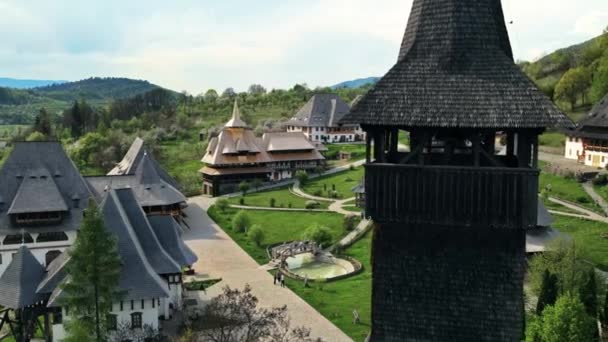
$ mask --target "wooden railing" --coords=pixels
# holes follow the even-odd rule
[[[384,164],[367,164],[366,169],[366,212],[376,223],[399,223],[508,228],[522,228],[535,226],[537,221],[538,181],[539,170],[515,168],[486,168]]]

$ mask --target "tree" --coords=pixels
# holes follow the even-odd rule
[[[243,290],[233,289],[227,286],[223,289],[223,293],[211,300],[204,310],[203,322],[213,322],[213,326],[202,330],[198,335],[203,341],[226,342],[252,342],[256,341],[285,342],[289,341],[298,342],[312,342],[313,340],[310,336],[310,330],[302,327],[292,328],[286,306],[269,308],[258,308],[258,298],[252,294],[250,285],[246,285]]]
[[[221,198],[217,200],[215,204],[216,208],[221,212],[224,213],[226,210],[230,205],[229,200],[225,198]]]
[[[248,91],[250,94],[255,95],[261,95],[266,94],[267,91],[266,90],[262,85],[258,84],[253,84],[249,87]]]
[[[330,245],[333,240],[333,237],[331,231],[328,227],[317,224],[314,224],[307,228],[302,236],[304,240],[313,241],[318,245],[326,247]]]
[[[583,283],[579,290],[579,293],[581,301],[585,307],[587,313],[590,317],[597,318],[598,309],[597,294],[597,281],[595,272],[595,268],[590,267],[587,272]]]
[[[221,98],[225,98],[232,99],[237,96],[237,94],[234,88],[230,87],[225,89],[221,96]]]
[[[537,315],[541,315],[546,306],[554,305],[557,299],[558,291],[558,279],[556,275],[548,271],[550,270],[546,270],[543,274],[542,285],[540,294],[538,299],[536,311]]]
[[[583,341],[592,341],[596,340],[597,326],[595,320],[586,314],[584,306],[580,301],[577,296],[566,294],[558,299],[555,306],[547,306],[543,312],[543,316],[539,317],[528,327],[526,341],[535,342],[557,342],[570,341],[574,342]]]
[[[565,73],[557,84],[555,90],[555,98],[558,100],[568,101],[571,105],[571,109],[573,110],[579,96],[583,96],[583,102],[585,102],[584,94],[591,82],[591,76],[589,70],[584,67],[577,67],[569,70]]]
[[[247,228],[249,228],[251,224],[251,220],[247,214],[244,210],[240,210],[233,218],[232,223],[232,227],[234,231],[243,233],[247,231]]]
[[[75,242],[69,253],[70,258],[67,267],[67,280],[62,286],[65,296],[62,300],[62,304],[70,308],[70,323],[80,327],[68,330],[68,336],[73,332],[81,335],[84,330],[91,338],[100,341],[105,340],[106,326],[106,318],[112,309],[112,303],[119,299],[122,294],[117,291],[118,282],[120,277],[121,263],[117,248],[117,240],[105,229],[102,216],[92,199],[85,211],[83,220]]]
[[[299,183],[303,185],[307,182],[309,178],[308,173],[304,170],[297,170],[295,174],[296,179],[300,182]]]
[[[214,102],[218,97],[218,92],[213,89],[208,89],[204,96],[204,100],[207,102]]]
[[[534,295],[539,296],[541,292],[543,275],[546,270],[558,277],[558,296],[567,293],[578,293],[583,281],[588,265],[578,260],[577,255],[581,254],[570,240],[559,239],[548,246],[551,251],[550,253],[543,253],[531,258],[529,266],[529,271],[530,287]]]
[[[346,232],[347,231],[351,231],[355,229],[357,220],[357,216],[355,215],[345,215],[343,221],[343,226]]]
[[[41,108],[35,119],[35,124],[34,122],[33,130],[40,133],[45,136],[50,136],[51,134],[51,123],[50,116],[46,110],[47,109]]]
[[[238,185],[240,191],[242,192],[243,196],[245,196],[248,191],[249,191],[250,187],[249,183],[245,181],[242,182]]]
[[[602,99],[608,92],[608,55],[600,60],[594,73],[591,88],[591,93],[593,101],[598,101]]]
[[[247,234],[247,235],[252,242],[256,244],[257,247],[261,246],[261,244],[265,237],[265,234],[261,226],[257,225],[253,225],[249,230]]]

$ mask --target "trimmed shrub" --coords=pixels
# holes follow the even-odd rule
[[[317,245],[326,247],[330,245],[333,239],[330,229],[324,226],[318,224],[314,224],[306,229],[303,235],[303,240],[314,241]]]
[[[592,180],[593,185],[602,186],[608,185],[608,175],[604,174],[600,174]]]
[[[309,178],[308,173],[304,170],[297,170],[295,174],[296,179],[303,185],[307,182]]]
[[[256,246],[260,247],[265,237],[265,233],[259,225],[253,225],[249,230],[247,234],[247,235],[251,242],[253,242]]]
[[[240,197],[239,200],[240,205],[245,205],[245,199],[244,197]]]
[[[305,208],[308,209],[316,209],[320,208],[320,203],[316,201],[310,200],[305,203]]]
[[[317,196],[318,197],[322,196],[323,192],[320,190],[316,190],[313,192],[313,196]]]
[[[224,213],[229,206],[230,205],[228,199],[224,198],[221,198],[216,201],[215,205],[220,212]]]
[[[242,233],[246,232],[249,227],[250,227],[251,223],[251,221],[249,217],[245,211],[241,210],[234,217],[232,221],[232,227],[234,231]]]
[[[270,203],[270,207],[274,208],[276,204],[276,199],[274,198],[270,198],[269,203],[270,201],[269,205]]]

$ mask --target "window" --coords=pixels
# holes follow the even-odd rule
[[[17,234],[7,235],[3,242],[4,245],[10,245],[21,244],[22,242],[27,243],[32,243],[34,242],[32,236],[28,233],[24,233],[23,235],[21,234]]]
[[[134,310],[134,300],[131,300],[131,310]]]
[[[44,232],[39,234],[36,240],[37,243],[46,242],[50,242],[67,241],[69,240],[67,234],[63,232]]]
[[[141,309],[143,310],[145,306],[145,300],[142,299],[141,302]]]
[[[156,302],[155,299],[152,299],[152,308],[155,308],[156,304],[155,306]]]
[[[57,250],[53,250],[46,253],[45,258],[45,265],[47,266],[63,252]]]
[[[591,161],[592,157],[591,153],[590,155],[589,153],[588,160]]]
[[[123,301],[120,301],[120,311],[123,311]]]
[[[107,317],[107,326],[108,330],[113,331],[117,330],[117,316],[112,314],[109,314]]]
[[[0,252],[0,266],[2,263],[2,255]]]
[[[131,314],[131,328],[134,329],[141,329],[142,327],[142,313],[137,312]]]

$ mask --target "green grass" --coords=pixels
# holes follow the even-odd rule
[[[566,213],[581,214],[581,213],[577,211],[561,205],[557,203],[547,200],[543,202],[545,206],[548,210],[553,210],[562,212]]]
[[[356,212],[361,212],[362,210],[362,209],[354,205],[350,205],[348,206],[343,206],[342,208],[349,211]]]
[[[244,198],[245,200],[244,205],[248,206],[263,207],[270,207],[270,199],[275,198],[275,207],[280,208],[289,208],[290,203],[292,208],[304,209],[308,200],[291,193],[288,188],[282,188],[282,189],[252,193],[247,194]],[[234,205],[240,205],[240,197],[229,198],[229,202]],[[326,209],[329,205],[329,203],[320,201],[320,209]]]
[[[7,140],[13,137],[13,136],[17,135],[26,130],[30,126],[26,125],[0,125],[0,140]]]
[[[541,190],[545,189],[549,184],[551,187],[550,196],[558,198],[567,201],[585,208],[600,214],[604,214],[601,209],[590,196],[586,193],[581,184],[574,179],[567,178],[550,174],[542,171],[539,180],[539,189]]]
[[[343,253],[356,259],[361,262],[364,268],[363,273],[341,280],[327,283],[319,282],[312,282],[308,288],[304,288],[303,283],[289,278],[286,281],[287,286],[355,341],[364,341],[370,331],[371,317],[371,289],[372,285],[371,252],[371,232],[368,232],[364,237],[349,248]],[[361,325],[352,324],[354,308],[360,313]]]
[[[301,239],[303,233],[310,226],[316,223],[326,226],[331,230],[334,239],[333,244],[346,234],[343,228],[343,216],[335,213],[313,212],[287,212],[255,210],[246,210],[253,226],[257,224],[263,229],[265,236],[261,246],[257,246],[247,238],[246,234],[236,232],[232,230],[231,223],[231,219],[238,211],[235,209],[227,209],[223,214],[213,205],[208,211],[209,216],[245,251],[257,261],[261,265],[269,261],[266,253],[266,249],[268,245],[289,241]]]
[[[565,145],[565,138],[564,134],[557,132],[546,132],[539,137],[539,142],[541,146],[545,146],[557,148],[563,148]]]
[[[608,271],[608,239],[602,238],[602,234],[608,234],[608,224],[587,220],[555,215],[555,220],[553,227],[562,232],[569,234],[574,240],[576,244],[580,249],[582,254],[582,258],[595,264],[595,266],[604,271]]]
[[[324,154],[330,158],[334,157],[337,158],[340,151],[350,152],[351,156],[350,160],[360,160],[365,158],[366,146],[365,144],[327,144],[326,146],[328,150]]]
[[[313,180],[311,180],[302,186],[302,190],[309,194],[314,195],[319,194],[320,197],[329,197],[328,192],[332,190],[332,186],[335,185],[335,189],[338,193],[339,197],[343,199],[353,197],[356,195],[352,192],[352,188],[359,184],[363,178],[364,172],[364,167],[359,167],[353,170],[349,170],[335,174],[318,178]]]
[[[597,185],[593,185],[594,189],[605,201],[608,201],[608,185],[601,186]]]

